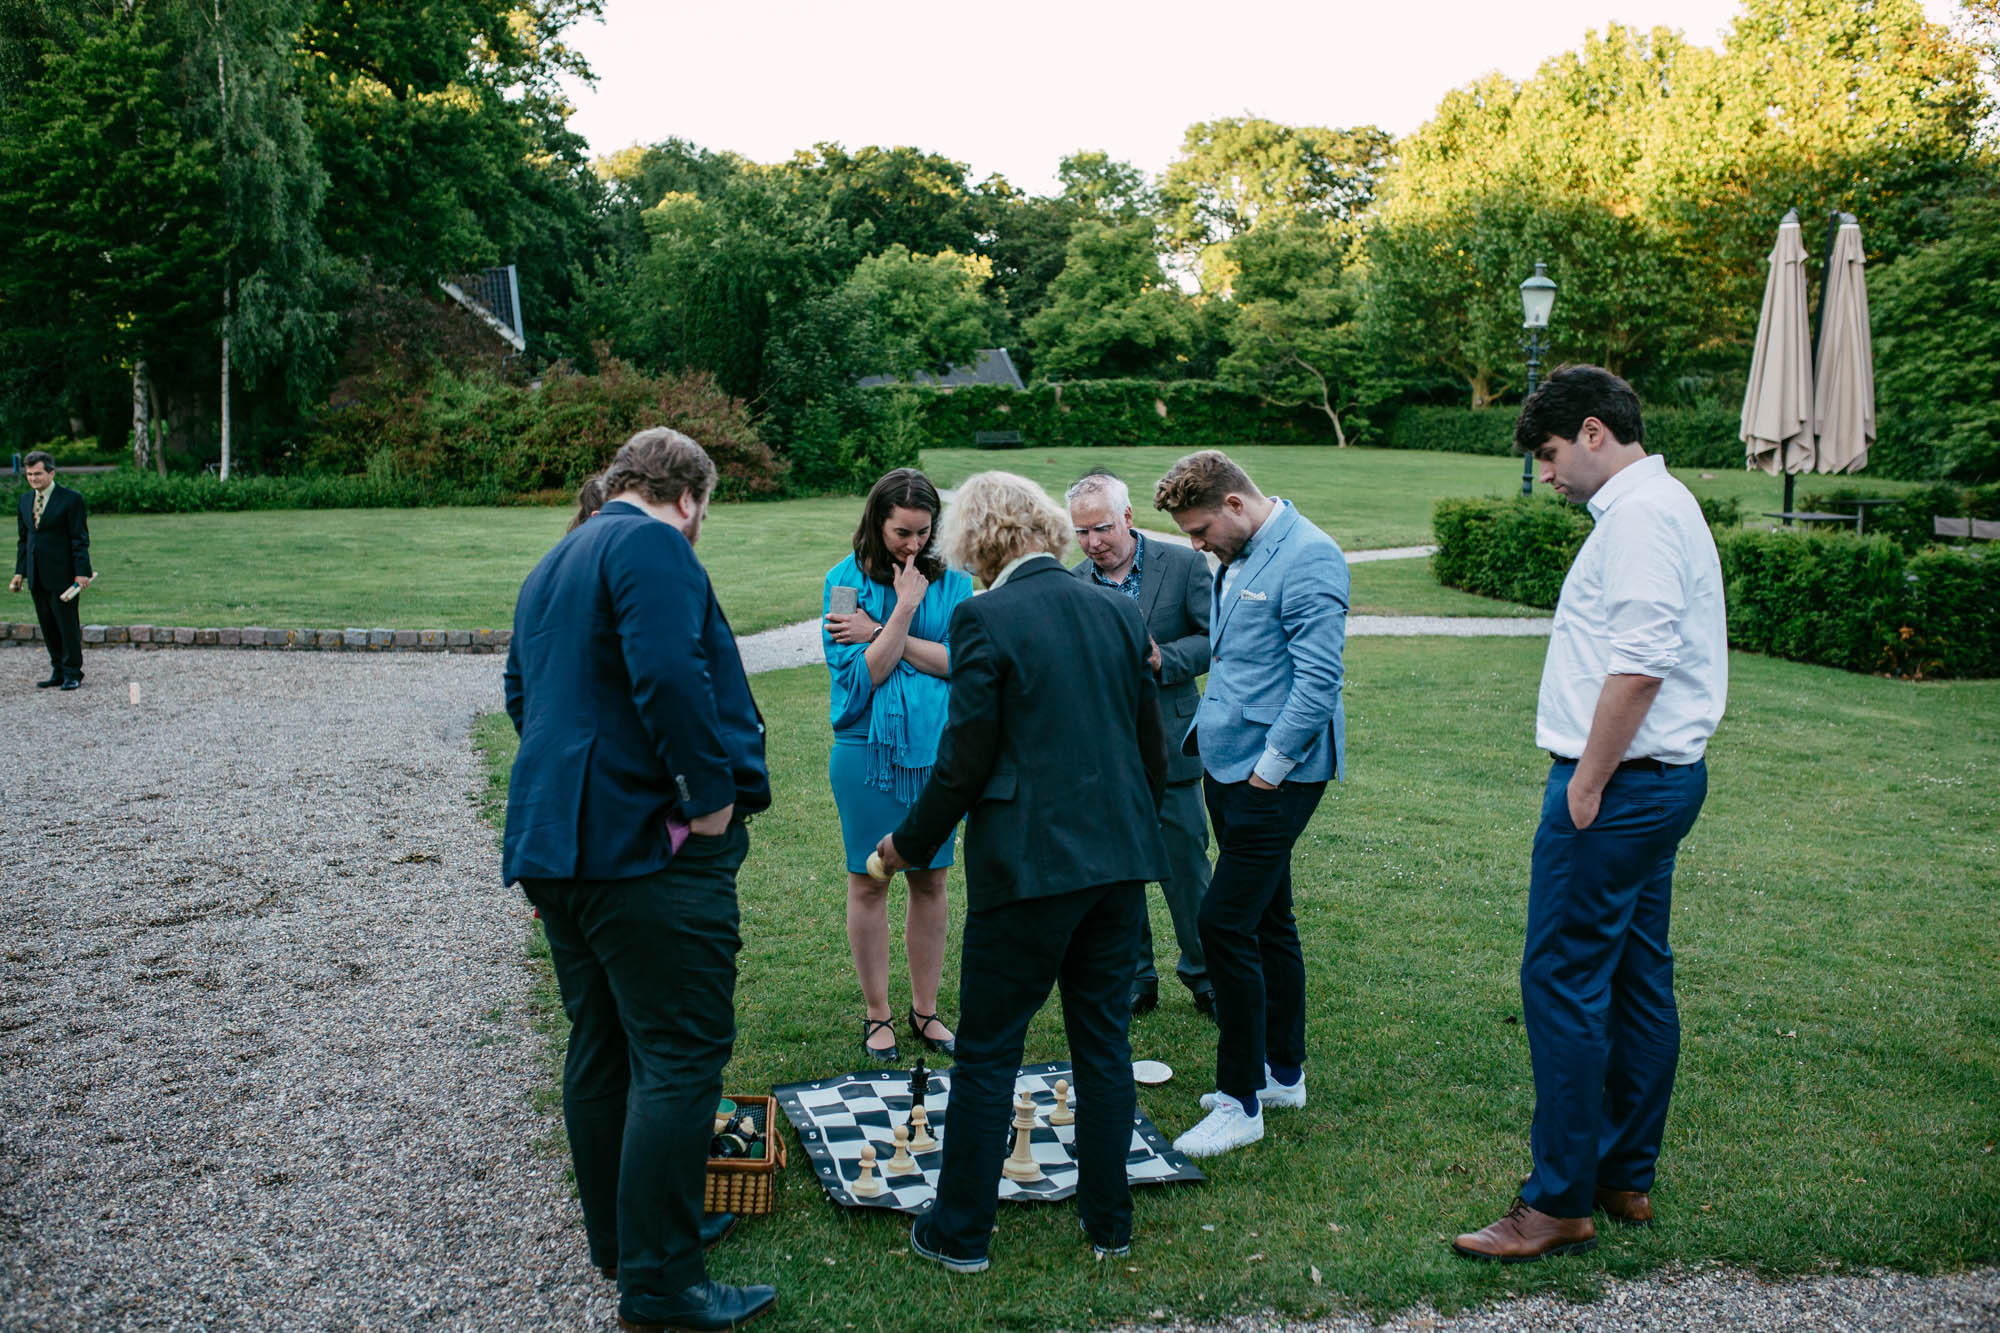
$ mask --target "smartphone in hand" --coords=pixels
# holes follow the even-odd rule
[[[858,588],[837,584],[831,591],[829,613],[838,615],[853,614],[858,610]]]

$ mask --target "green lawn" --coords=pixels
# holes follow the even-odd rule
[[[1129,1261],[1093,1263],[1069,1205],[1002,1208],[991,1273],[954,1279],[908,1255],[906,1218],[836,1211],[794,1154],[773,1217],[750,1221],[712,1260],[718,1279],[779,1284],[778,1328],[1073,1328],[1271,1308],[1296,1316],[1356,1305],[1380,1312],[1427,1300],[1447,1309],[1535,1290],[1587,1297],[1610,1276],[1719,1261],[1783,1275],[1841,1268],[1949,1269],[2000,1261],[2000,1160],[1993,1148],[2000,1094],[2000,943],[1991,767],[2000,682],[1913,685],[1736,654],[1730,712],[1714,745],[1710,805],[1680,856],[1675,937],[1685,1045],[1650,1232],[1609,1230],[1593,1255],[1527,1267],[1474,1266],[1449,1254],[1448,1235],[1493,1220],[1524,1172],[1532,1090],[1517,987],[1529,841],[1547,761],[1531,745],[1541,641],[1371,640],[1347,652],[1352,781],[1332,791],[1296,853],[1299,919],[1311,970],[1310,1107],[1275,1113],[1263,1143],[1213,1163],[1208,1185],[1138,1190],[1136,1243]],[[738,1052],[725,1081],[738,1092],[853,1069],[859,1004],[846,953],[838,825],[825,779],[824,671],[806,667],[753,681],[767,719],[777,807],[757,821],[744,876]],[[1190,1126],[1212,1070],[1213,1033],[1178,996],[1135,1026],[1135,1053],[1174,1065],[1173,1082],[1140,1092],[1143,1107],[1169,1135]],[[1031,1030],[1029,1060],[1066,1055],[1053,1005]],[[503,723],[482,730],[500,784],[513,739]]]
[[[1437,498],[1518,494],[1521,471],[1520,458],[1365,448],[1263,446],[1229,451],[1266,493],[1283,495],[1347,549],[1356,550],[1430,543],[1432,506]],[[937,484],[952,487],[982,469],[1004,469],[1030,477],[1058,495],[1083,472],[1099,466],[1114,471],[1132,486],[1135,521],[1142,527],[1169,530],[1172,521],[1151,506],[1152,487],[1184,451],[1168,448],[1137,448],[1008,450],[934,449],[924,453],[924,466]],[[1782,507],[1782,480],[1759,473],[1729,470],[1674,469],[1698,496],[1737,497],[1747,517]],[[1910,483],[1864,481],[1885,496],[1910,488]]]
[[[519,585],[568,524],[568,509],[507,507],[398,510],[285,511],[186,515],[102,516],[91,519],[93,560],[104,581],[83,595],[86,623],[204,626],[461,628],[510,627]],[[744,634],[816,615],[823,575],[848,549],[861,501],[840,498],[714,507],[697,546],[735,630]]]
[[[92,554],[104,582],[84,595],[85,623],[202,626],[454,628],[507,627],[520,583],[568,523],[567,509],[511,507],[98,516],[92,520]],[[1440,497],[1509,493],[1518,486],[1518,462],[1503,458],[1358,448],[1264,447],[1237,453],[1264,488],[1286,496],[1350,550],[1429,543],[1431,505]],[[697,547],[735,629],[747,634],[814,616],[824,573],[848,550],[862,500],[839,498],[717,506]],[[1142,526],[1166,530],[1170,521],[1150,507],[1150,485],[1178,456],[1170,449],[1046,451],[930,450],[924,461],[940,485],[952,485],[981,468],[1002,467],[1024,472],[1056,492],[1090,466],[1111,466],[1135,484],[1135,517]],[[1399,614],[1513,615],[1518,609],[1437,587],[1418,563],[1356,570],[1357,610]],[[1760,474],[1686,475],[1699,493],[1739,496],[1748,511],[1777,505],[1777,482]],[[17,618],[30,618],[23,596]]]
[[[1477,595],[1439,584],[1431,573],[1429,558],[1418,557],[1351,564],[1350,612],[1369,615],[1479,617],[1548,617],[1548,610]]]

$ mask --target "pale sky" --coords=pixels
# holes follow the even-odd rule
[[[1101,149],[1156,176],[1176,154],[1188,124],[1248,113],[1287,123],[1345,127],[1372,123],[1400,136],[1427,119],[1444,93],[1494,69],[1523,80],[1552,54],[1578,47],[1585,32],[1614,21],[1640,28],[1675,26],[1698,44],[1717,45],[1739,6],[1735,0],[1542,0],[1512,5],[1486,0],[1377,0],[1220,4],[1213,0],[1025,0],[989,5],[746,0],[693,4],[677,0],[608,0],[604,22],[579,24],[568,36],[597,74],[596,89],[572,86],[575,128],[598,154],[674,136],[769,163],[823,140],[849,147],[910,145],[969,163],[973,182],[995,171],[1030,193],[1051,192],[1058,159],[1078,149]],[[1923,0],[1932,20],[1949,23],[1953,0]]]

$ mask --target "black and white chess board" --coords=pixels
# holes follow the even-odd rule
[[[912,1104],[909,1071],[877,1070],[776,1087],[772,1091],[799,1138],[817,1178],[835,1203],[850,1207],[875,1207],[910,1213],[922,1212],[933,1200],[948,1124],[951,1075],[947,1072],[930,1074],[926,1110],[940,1148],[912,1154],[921,1171],[897,1177],[883,1170],[894,1152],[894,1128],[907,1124]],[[1045,1178],[1032,1182],[1000,1181],[1001,1202],[1054,1201],[1070,1197],[1076,1189],[1077,1168],[1072,1153],[1075,1125],[1050,1126],[1047,1117],[1056,1104],[1055,1081],[1071,1077],[1067,1061],[1024,1066],[1017,1077],[1016,1092],[1031,1095],[1038,1114],[1030,1145]],[[1132,1186],[1203,1181],[1203,1176],[1141,1112],[1135,1116],[1128,1156],[1128,1175]],[[871,1198],[856,1198],[848,1189],[860,1173],[861,1148],[873,1143],[883,1192]]]

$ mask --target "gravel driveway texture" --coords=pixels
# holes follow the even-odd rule
[[[0,865],[11,929],[0,949],[0,1327],[12,1332],[85,1329],[586,1329],[612,1326],[616,1294],[585,1263],[581,1224],[559,1149],[559,1124],[527,1101],[549,1079],[527,1017],[526,903],[498,883],[496,841],[471,804],[481,776],[467,737],[474,714],[500,707],[498,658],[448,655],[381,657],[92,652],[81,692],[35,691],[27,669],[0,675],[1,795],[18,818]],[[1885,1274],[1770,1285],[1735,1270],[1707,1270],[1612,1286],[1600,1302],[1579,1307],[1540,1297],[1446,1318],[1419,1308],[1379,1326],[1394,1333],[1542,1330],[2000,1329],[2000,1270],[1928,1278]],[[1188,1333],[1290,1328],[1362,1333],[1377,1326],[1355,1316],[1294,1325],[1253,1316],[1217,1324],[1170,1323],[1148,1326]]]
[[[0,954],[0,1320],[4,1329],[241,1329],[572,1328],[610,1324],[615,1298],[585,1261],[580,1218],[560,1161],[537,1153],[557,1126],[527,1102],[544,1075],[540,1041],[528,1028],[527,904],[499,883],[496,840],[470,801],[479,777],[467,734],[475,713],[501,706],[499,657],[372,658],[105,650],[87,655],[85,688],[69,693],[33,689],[27,654],[0,659],[5,804],[17,819],[0,867],[10,928]]]

